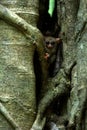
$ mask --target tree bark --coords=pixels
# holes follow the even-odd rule
[[[50,110],[50,104],[61,97],[63,102],[62,103],[63,105],[61,109],[61,113],[57,118],[56,125],[59,130],[75,130],[73,129],[80,130],[86,130],[87,126],[87,107],[86,102],[87,98],[86,93],[87,95],[86,79],[87,73],[86,75],[87,68],[86,66],[87,62],[86,58],[87,53],[86,48],[87,36],[87,14],[86,16],[87,8],[87,4],[86,0],[68,0],[58,1],[58,14],[59,22],[61,26],[61,35],[63,42],[63,54],[64,58],[62,66],[59,72],[55,77],[51,79],[47,79],[47,64],[43,57],[44,53],[43,44],[41,44],[43,40],[43,36],[41,35],[39,31],[36,27],[36,20],[38,16],[37,13],[38,4],[37,0],[34,0],[32,3],[27,1],[20,2],[22,1],[15,1],[15,7],[13,10],[13,1],[10,1],[10,4],[4,0],[4,1],[1,0],[0,4],[2,4],[9,8],[11,11],[7,9],[0,5],[0,17],[1,19],[0,24],[2,24],[1,28],[2,32],[1,31],[0,36],[1,41],[0,48],[1,55],[0,56],[0,72],[1,70],[0,76],[0,80],[1,84],[0,89],[0,98],[1,104],[0,102],[1,122],[1,129],[5,128],[6,130],[9,129],[27,130],[31,128],[31,130],[42,130],[46,122],[46,118],[48,114],[46,110],[49,108]],[[40,104],[36,104],[36,92],[35,89],[37,89],[35,83],[36,83],[35,78],[34,67],[33,60],[35,51],[36,49],[38,53],[42,71],[42,83],[41,92],[45,92],[40,94],[41,99],[39,103]],[[25,10],[29,11],[29,15],[22,15],[21,11]],[[65,117],[63,122],[61,117]],[[28,23],[32,23],[32,26]],[[61,120],[61,123],[58,121]],[[36,105],[38,106],[36,109]],[[36,120],[35,118],[36,115]]]
[[[0,2],[0,13],[0,18],[3,20],[0,20],[0,30],[4,30],[0,32],[0,42],[1,40],[0,49],[0,77],[0,102],[1,100],[0,109],[0,114],[1,120],[0,125],[0,129],[5,129],[5,130],[9,129],[11,130],[15,129],[19,130],[29,130],[35,118],[36,112],[36,97],[35,78],[33,62],[34,50],[35,52],[36,45],[33,44],[36,39],[35,38],[34,39],[36,31],[38,34],[38,31],[34,26],[36,26],[37,10],[36,4],[37,0],[33,3],[23,0],[25,1],[9,1],[9,2],[4,0]],[[33,26],[32,26],[27,23],[26,21],[31,21]],[[26,20],[25,22],[22,18],[18,17],[21,16]],[[7,9],[3,6],[5,6],[11,9],[9,10]],[[16,14],[20,15],[18,16]],[[27,7],[26,5],[27,2]],[[32,5],[35,4],[34,6]],[[28,16],[27,14],[28,11]]]
[[[63,116],[68,115],[67,118],[65,118],[67,122],[67,126],[62,123],[62,125],[65,127],[60,127],[59,121],[57,121],[58,128],[62,130],[63,129],[74,130],[72,129],[81,130],[86,130],[86,123],[85,123],[87,119],[86,118],[84,119],[86,111],[86,102],[87,98],[86,93],[87,95],[86,78],[86,68],[85,68],[87,63],[86,58],[86,44],[87,38],[86,40],[87,31],[86,33],[87,23],[86,25],[87,18],[86,14],[87,10],[86,5],[87,7],[87,2],[84,0],[83,1],[77,0],[69,0],[65,1],[59,1],[58,4],[58,8],[59,8],[58,12],[59,22],[61,26],[61,33],[63,41],[63,53],[64,59],[62,67],[59,72],[57,76],[53,78],[53,83],[50,81],[51,82],[54,89],[50,91],[51,90],[48,91],[41,101],[38,108],[38,115],[32,128],[33,130],[37,130],[39,128],[39,130],[43,130],[37,126],[40,126],[39,120],[42,119],[42,116],[43,114],[46,110],[49,105],[54,99],[60,97],[61,95],[69,92],[68,100],[66,103],[65,111],[60,115],[60,117]],[[70,86],[68,90],[66,86]],[[57,117],[57,120],[59,120],[59,117]],[[50,86],[49,84],[48,82],[48,86]],[[56,89],[55,87],[56,85]]]

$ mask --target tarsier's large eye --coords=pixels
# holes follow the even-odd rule
[[[46,41],[46,45],[49,45],[49,41]]]

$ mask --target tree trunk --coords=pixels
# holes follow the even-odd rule
[[[0,99],[1,103],[0,116],[0,130],[8,130],[6,129],[12,130],[14,129],[29,130],[35,118],[36,112],[36,96],[35,89],[36,91],[35,84],[35,77],[33,65],[33,58],[35,47],[35,46],[31,44],[31,40],[26,38],[23,33],[14,27],[6,23],[7,21],[0,20],[0,68]],[[23,18],[28,22],[32,23],[33,26],[36,26],[37,10],[37,1],[33,0],[33,3],[32,1],[24,0],[9,0],[11,1],[5,0],[1,0],[0,3],[1,4],[9,8],[9,9]]]
[[[47,64],[43,57],[44,52],[42,43],[43,37],[36,28],[36,22],[38,15],[37,11],[38,7],[38,0],[28,1],[29,0],[23,1],[19,0],[14,2],[15,1],[9,1],[1,0],[0,4],[1,4],[7,7],[12,11],[19,15],[17,16],[13,13],[6,9],[6,11],[3,6],[0,6],[0,16],[1,20],[0,21],[2,33],[0,30],[0,41],[1,39],[0,50],[1,53],[0,58],[0,72],[1,70],[0,77],[0,99],[1,123],[0,121],[1,130],[4,128],[5,130],[9,129],[11,130],[15,129],[20,130],[29,130],[31,127],[31,130],[42,130],[46,122],[46,118],[49,119],[49,125],[51,126],[50,130],[54,130],[54,125],[56,130],[87,130],[87,104],[86,106],[87,98],[87,89],[86,85],[87,69],[87,59],[86,61],[87,53],[87,49],[86,45],[87,39],[87,4],[86,0],[62,0],[64,1],[59,0],[57,4],[58,14],[58,21],[61,26],[61,35],[63,43],[63,54],[64,58],[62,66],[58,74],[54,77],[50,79],[47,78]],[[36,50],[37,50],[42,71],[42,85],[40,92],[45,92],[39,94],[38,98],[39,103],[37,104],[36,99],[36,90],[39,88],[36,88],[36,76],[34,72],[34,66],[33,61],[34,55]],[[54,109],[52,108],[56,108],[56,112],[50,111]],[[34,27],[30,26],[28,23],[32,24]],[[18,16],[21,16],[24,19],[22,19]],[[45,126],[44,130],[45,129],[49,130]],[[36,105],[38,106],[36,109]],[[25,19],[26,21],[22,20]]]

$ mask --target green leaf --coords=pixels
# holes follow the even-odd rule
[[[49,0],[49,7],[48,12],[51,17],[52,17],[55,6],[55,0]]]

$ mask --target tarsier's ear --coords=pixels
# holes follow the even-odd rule
[[[57,44],[61,43],[61,38],[56,38],[55,41],[56,39],[56,43],[59,43]]]

